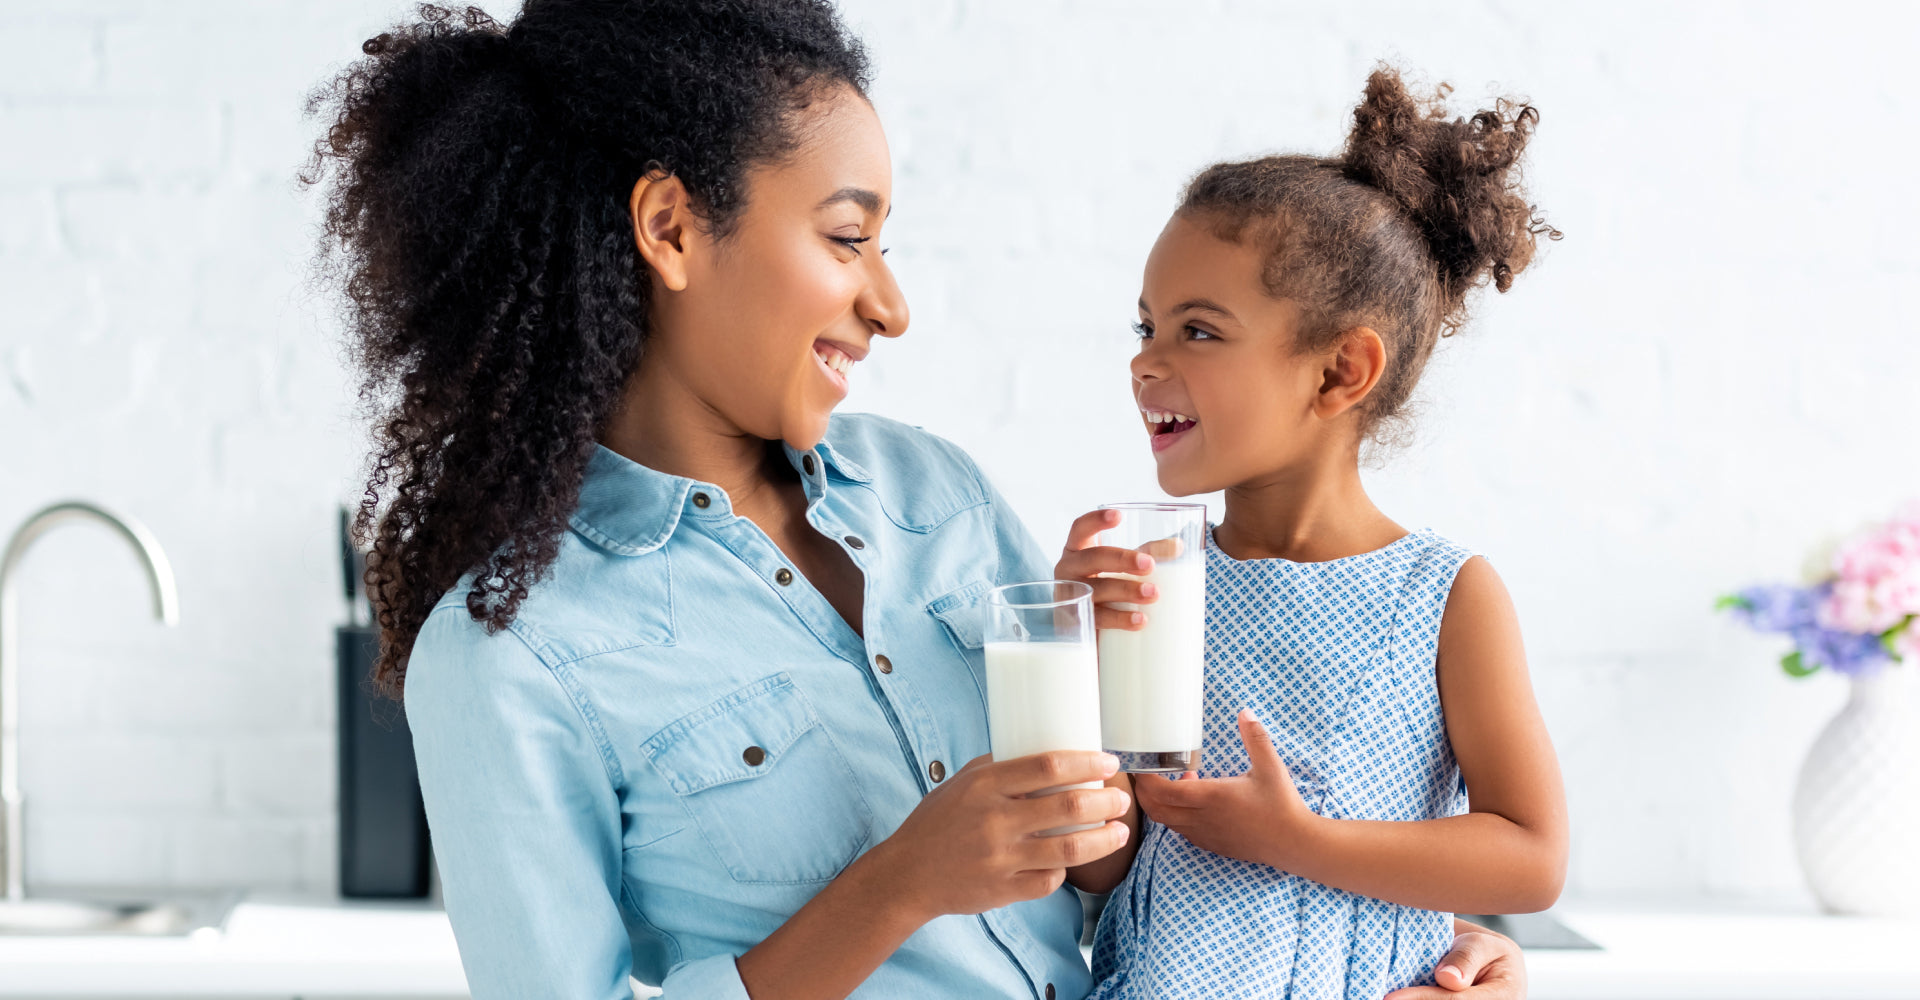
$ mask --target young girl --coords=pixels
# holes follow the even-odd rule
[[[1531,692],[1516,615],[1494,568],[1444,536],[1403,528],[1368,500],[1358,471],[1362,444],[1390,436],[1437,340],[1461,324],[1468,291],[1485,282],[1504,292],[1547,234],[1518,187],[1517,163],[1538,113],[1506,101],[1463,120],[1411,95],[1395,71],[1373,73],[1341,157],[1278,156],[1209,167],[1193,181],[1146,263],[1132,383],[1164,490],[1178,496],[1225,490],[1226,512],[1208,541],[1206,720],[1202,770],[1176,781],[1135,774],[1130,849],[1073,872],[1075,884],[1096,892],[1115,885],[1095,942],[1096,998],[1377,997],[1414,983],[1463,988],[1459,970],[1437,964],[1453,940],[1451,912],[1512,913],[1543,910],[1558,898],[1567,859],[1567,824],[1556,760]],[[1057,574],[1094,584],[1102,627],[1139,628],[1145,616],[1104,605],[1152,602],[1152,586],[1106,575],[1141,572],[1142,554],[1092,544],[1111,514],[1099,511],[1077,520]]]

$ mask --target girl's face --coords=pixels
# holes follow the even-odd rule
[[[1305,460],[1331,428],[1315,412],[1325,374],[1325,360],[1296,350],[1298,310],[1293,303],[1268,297],[1261,283],[1263,259],[1259,249],[1218,239],[1201,222],[1176,213],[1164,229],[1146,261],[1139,310],[1140,351],[1130,364],[1133,389],[1156,461],[1159,484],[1169,495],[1182,496],[1210,492],[1282,475]]]
[[[823,438],[830,413],[846,395],[858,363],[866,359],[875,337],[897,337],[907,328],[908,308],[882,255],[879,234],[891,204],[891,164],[885,136],[871,106],[849,88],[838,88],[815,99],[799,123],[800,145],[786,160],[747,172],[745,207],[724,240],[687,232],[683,290],[655,288],[654,335],[643,363],[663,365],[725,430],[810,449]]]

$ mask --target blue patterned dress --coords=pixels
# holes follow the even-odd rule
[[[1454,577],[1471,552],[1429,531],[1417,531],[1371,553],[1320,563],[1232,559],[1208,539],[1205,710],[1202,777],[1244,774],[1249,763],[1235,723],[1238,710],[1249,707],[1264,722],[1307,804],[1319,815],[1342,819],[1417,821],[1465,812],[1467,795],[1446,734],[1435,677],[1436,642]],[[1452,943],[1451,916],[1343,892],[1262,864],[1230,859],[1199,848],[1166,827],[1146,820],[1136,861],[1103,913],[1093,952],[1094,998],[1268,998],[1376,1000],[1393,989],[1425,983]]]

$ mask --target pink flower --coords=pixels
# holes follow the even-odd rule
[[[1920,503],[1899,516],[1841,547],[1834,557],[1833,566],[1836,575],[1828,596],[1819,609],[1818,620],[1825,627],[1860,633],[1884,633],[1914,614],[1920,614]],[[1904,656],[1920,659],[1920,635],[1910,628],[1899,639]]]

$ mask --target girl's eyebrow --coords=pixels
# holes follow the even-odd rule
[[[1172,309],[1171,313],[1175,314],[1191,311],[1200,311],[1213,313],[1227,319],[1233,320],[1237,319],[1230,311],[1209,299],[1203,298],[1194,298],[1181,303]],[[1140,311],[1152,313],[1143,296],[1138,303]]]

